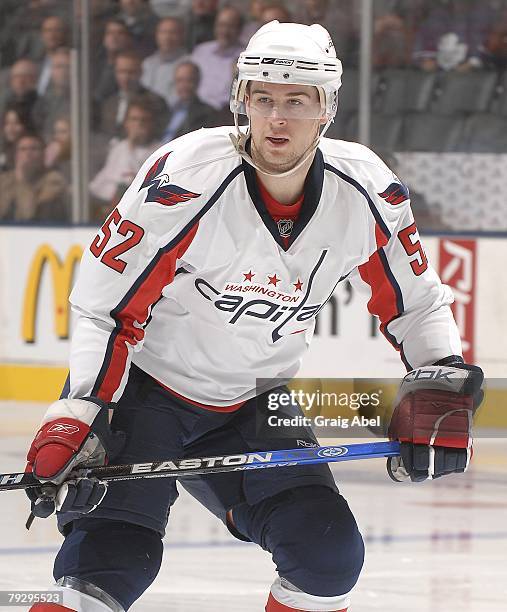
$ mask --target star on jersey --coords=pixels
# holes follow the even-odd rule
[[[273,285],[276,287],[281,280],[277,276],[275,272],[272,276],[268,275],[267,277],[269,282],[268,283],[269,285]],[[243,282],[252,282],[253,277],[256,275],[251,269],[247,272],[242,273],[244,277]],[[303,292],[303,286],[304,284],[298,276],[296,283],[295,282],[291,284],[295,287],[295,291]]]

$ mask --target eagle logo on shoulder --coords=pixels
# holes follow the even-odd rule
[[[150,168],[139,190],[148,188],[144,201],[149,202],[158,203],[167,206],[173,206],[190,200],[199,197],[201,194],[190,191],[170,182],[169,174],[163,172],[167,158],[173,152],[168,152],[158,159]]]
[[[409,199],[409,192],[407,187],[401,183],[393,182],[387,188],[384,192],[378,194],[381,198],[385,199],[388,203],[394,206],[401,204]]]

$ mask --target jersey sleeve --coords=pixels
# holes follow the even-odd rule
[[[369,259],[352,272],[349,279],[354,288],[368,295],[368,311],[380,318],[380,329],[391,344],[398,350],[407,370],[434,363],[448,355],[462,355],[461,340],[450,307],[454,299],[451,289],[442,283],[438,275],[429,262],[419,235],[410,205],[408,189],[384,166],[368,190],[373,213],[370,235]]]
[[[78,278],[69,300],[76,315],[76,323],[73,333],[70,358],[70,397],[96,396],[107,402],[116,401],[121,397],[126,383],[133,352],[141,350],[146,326],[149,322],[152,309],[160,298],[165,287],[173,281],[178,264],[197,233],[200,215],[205,201],[205,194],[189,190],[172,166],[174,153],[163,147],[151,156],[142,167],[117,207],[112,212],[83,255]]]

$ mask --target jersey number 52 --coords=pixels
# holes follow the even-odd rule
[[[118,210],[114,209],[101,228],[102,235],[98,234],[95,238],[90,246],[91,253],[103,263],[117,272],[122,274],[128,263],[119,257],[119,256],[136,246],[141,240],[144,234],[143,228],[126,219],[123,220]],[[106,251],[105,248],[112,235],[112,225],[116,226],[118,234],[127,238]]]

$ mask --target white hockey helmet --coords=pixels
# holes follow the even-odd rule
[[[230,109],[234,113],[246,114],[244,103],[246,86],[249,81],[295,84],[317,86],[320,95],[322,110],[331,122],[337,110],[338,91],[341,85],[342,65],[337,56],[331,37],[325,28],[318,24],[309,26],[295,23],[281,23],[275,20],[264,25],[252,36],[245,51],[240,54],[237,64],[238,72],[231,91]]]

